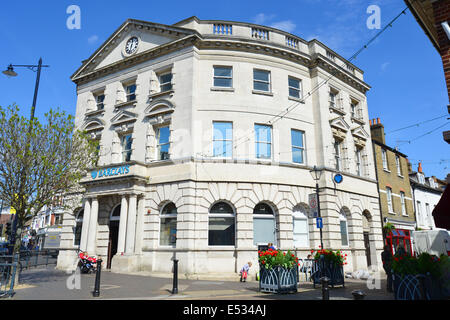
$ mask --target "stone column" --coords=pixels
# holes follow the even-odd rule
[[[98,199],[99,198],[95,197],[90,201],[92,201],[91,208],[91,212],[89,220],[89,231],[87,241],[87,251],[89,255],[95,255],[96,253],[96,238],[97,234],[98,214],[98,210],[99,208],[98,203]]]
[[[92,201],[88,198],[86,199],[85,200],[85,204],[83,218],[82,229],[80,245],[80,250],[83,251],[87,251],[87,245],[89,229],[89,221],[91,209],[91,205],[90,201]]]
[[[121,206],[120,218],[119,227],[118,243],[117,254],[121,255],[121,253],[125,252],[126,228],[127,224],[128,204],[128,199],[127,201],[126,195],[122,195]]]
[[[143,229],[145,210],[145,200],[144,196],[141,196],[138,201],[138,208],[136,224],[135,248],[134,250],[135,254],[140,254],[142,250],[143,233]]]
[[[129,202],[128,219],[127,223],[126,242],[126,248],[125,252],[128,254],[133,254],[134,252],[135,243],[136,225],[136,214],[137,196],[136,194],[132,194],[129,198]]]

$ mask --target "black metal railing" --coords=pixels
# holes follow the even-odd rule
[[[2,256],[6,258],[1,260],[4,261],[0,261],[0,298],[10,297],[14,295],[14,291],[15,279],[17,267],[17,263],[13,257],[14,256],[6,256],[8,257]]]

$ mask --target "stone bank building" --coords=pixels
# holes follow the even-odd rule
[[[75,195],[80,208],[65,214],[58,268],[69,269],[76,265],[77,250],[86,250],[91,255],[98,255],[113,272],[132,272],[141,271],[170,272],[175,253],[181,274],[236,273],[248,261],[257,262],[257,245],[272,242],[282,250],[295,250],[300,258],[305,258],[312,248],[319,249],[320,237],[308,199],[315,191],[316,182],[309,171],[316,165],[322,172],[319,182],[324,247],[348,253],[347,271],[367,268],[368,264],[379,265],[383,245],[378,193],[368,115],[366,92],[371,88],[364,82],[362,71],[317,40],[306,41],[296,36],[270,27],[238,22],[201,20],[192,17],[172,25],[127,19],[82,65],[71,77],[77,86],[76,125],[100,143],[98,163],[80,183],[82,191]],[[333,179],[337,172],[344,177],[339,185]]]

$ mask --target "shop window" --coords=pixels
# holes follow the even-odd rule
[[[213,205],[210,210],[209,214],[208,233],[208,246],[235,246],[235,215],[233,210],[230,205],[224,202],[220,202]]]
[[[176,246],[177,220],[177,209],[174,203],[170,202],[163,207],[160,217],[161,221],[160,228],[160,245],[165,246]]]
[[[256,205],[253,212],[254,243],[254,245],[271,243],[276,244],[276,231],[275,218],[273,210],[270,206],[265,203],[261,203]]]

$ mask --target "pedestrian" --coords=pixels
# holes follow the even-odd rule
[[[274,243],[268,243],[268,249],[276,250],[276,247],[272,244]]]
[[[383,268],[385,271],[387,275],[387,291],[389,292],[393,292],[392,269],[392,263],[393,257],[389,246],[385,244],[384,249],[384,250],[381,255],[383,264]]]
[[[249,262],[248,263],[244,265],[240,271],[240,282],[246,282],[246,281],[250,267],[253,265],[251,264],[253,263]]]

